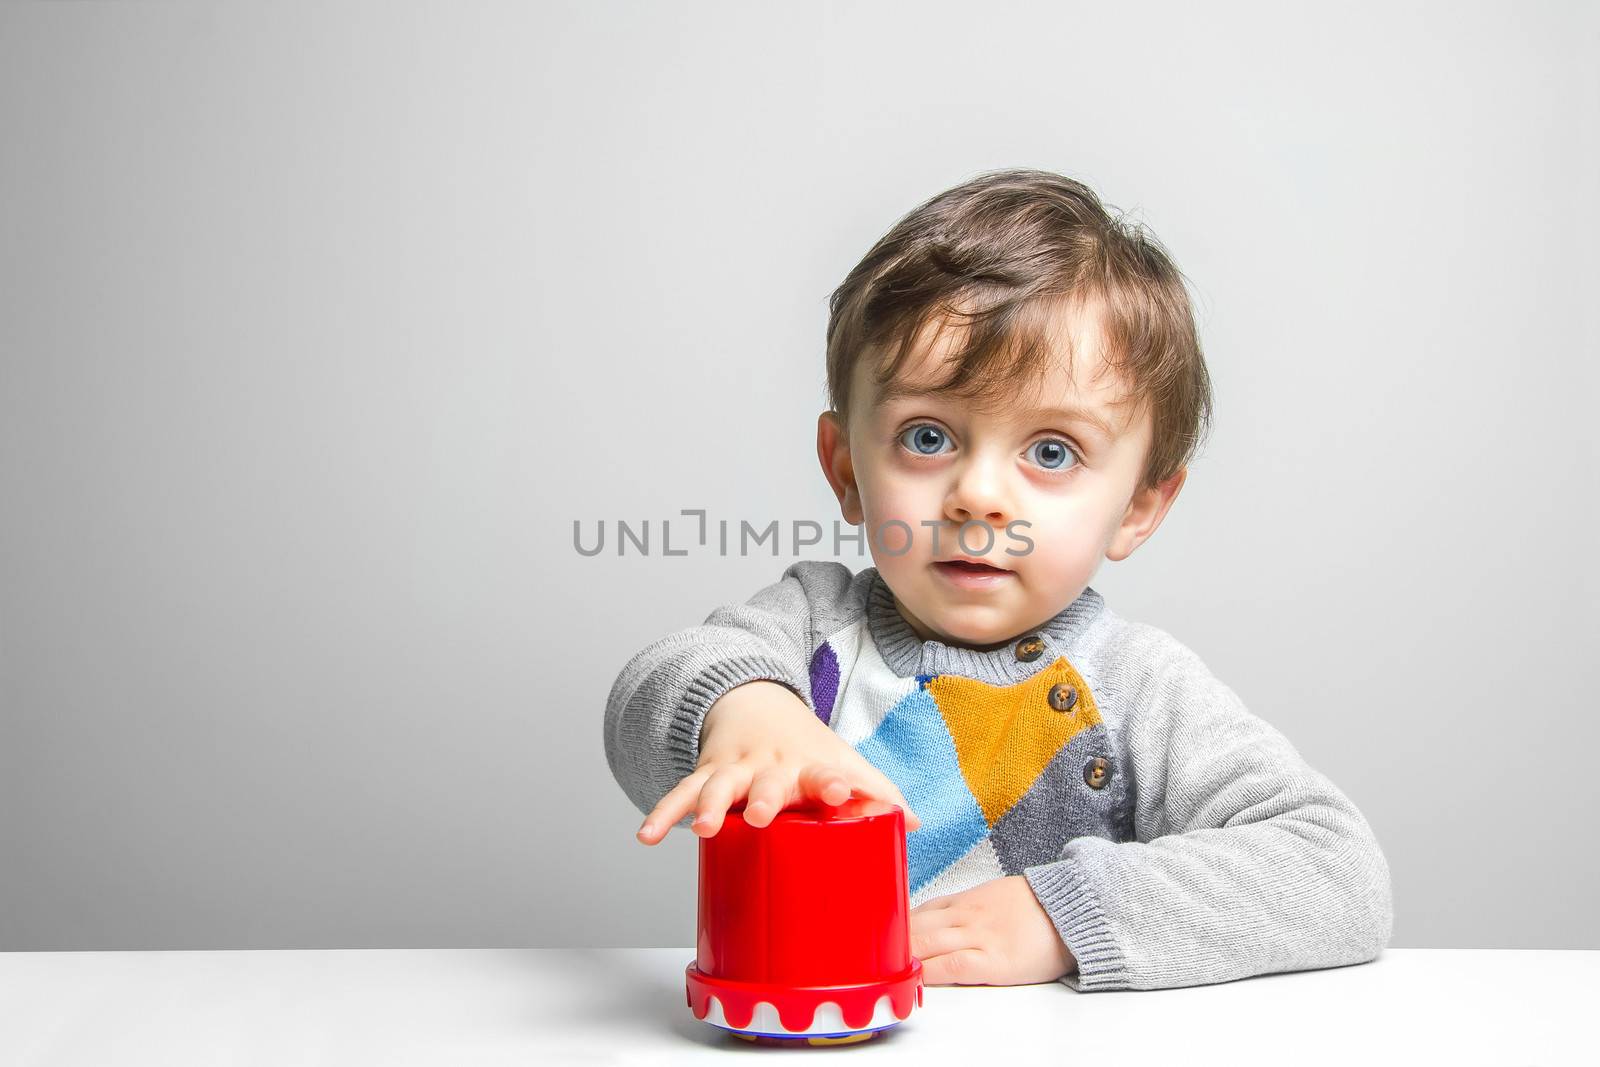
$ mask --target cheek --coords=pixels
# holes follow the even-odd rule
[[[1017,529],[1033,541],[1033,568],[1043,573],[1069,574],[1095,562],[1103,555],[1106,536],[1106,517],[1096,509],[1077,502],[1064,502],[1059,506],[1027,516],[1032,526]]]
[[[917,566],[932,556],[931,533],[922,523],[940,518],[942,511],[939,496],[927,480],[897,478],[893,472],[879,472],[869,479],[857,479],[861,489],[864,522],[874,545],[874,553],[879,569],[892,576]],[[911,543],[907,547],[908,530]]]
[[[926,480],[898,477],[891,471],[880,468],[871,472],[868,478],[858,480],[861,487],[864,511],[868,518],[879,523],[894,519],[906,522],[915,530],[923,519],[937,519],[940,513],[937,494]]]

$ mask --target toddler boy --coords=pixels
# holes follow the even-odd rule
[[[612,773],[647,818],[637,836],[652,845],[692,812],[694,833],[715,835],[731,805],[758,828],[791,805],[873,796],[907,808],[912,947],[929,984],[1010,984],[1060,980],[1079,991],[1176,987],[1369,961],[1387,944],[1393,924],[1389,870],[1371,828],[1349,799],[1167,632],[1119,617],[1089,584],[1102,559],[1123,560],[1154,533],[1178,494],[1212,408],[1210,385],[1182,276],[1150,235],[1109,215],[1091,189],[1052,172],[1013,170],[988,173],[936,196],[895,224],[832,294],[826,342],[830,409],[818,418],[818,457],[848,524],[863,525],[875,565],[855,574],[838,562],[796,562],[772,585],[642,649],[624,666],[608,697],[604,741]]]

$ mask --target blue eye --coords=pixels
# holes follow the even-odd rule
[[[1069,458],[1075,458],[1075,454],[1067,443],[1059,439],[1048,438],[1040,440],[1030,447],[1029,453],[1040,467],[1053,470],[1062,468]]]
[[[908,429],[900,435],[899,441],[909,450],[920,455],[934,455],[945,451],[944,445],[948,444],[948,438],[943,430],[931,424],[919,424]]]

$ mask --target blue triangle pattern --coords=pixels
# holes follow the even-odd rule
[[[894,782],[923,821],[921,827],[907,836],[910,889],[914,893],[965,854],[991,831],[961,772],[955,746],[937,706],[924,684],[900,700],[856,750]],[[934,676],[918,676],[919,681]]]

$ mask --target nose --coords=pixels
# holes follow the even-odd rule
[[[957,523],[980,521],[1002,526],[1009,522],[1013,516],[1004,474],[1000,467],[1003,461],[997,458],[973,455],[961,465],[945,501],[946,516]]]

